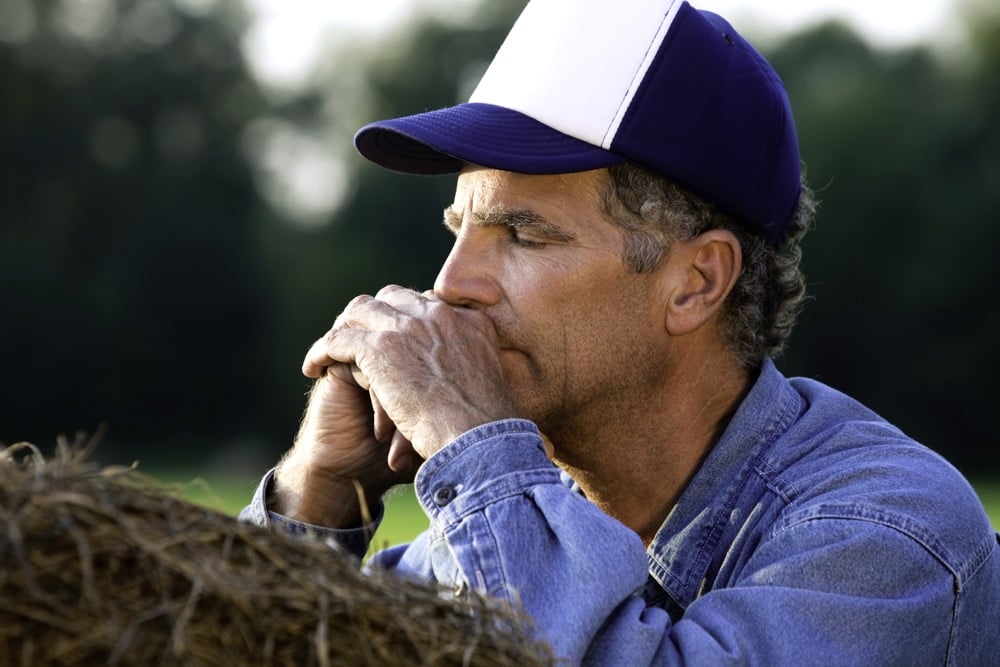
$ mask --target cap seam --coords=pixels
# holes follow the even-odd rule
[[[629,109],[643,87],[642,83],[655,63],[655,54],[661,51],[670,37],[673,25],[680,17],[679,11],[685,2],[673,0],[661,19],[660,24],[651,41],[645,50],[639,64],[635,69],[617,107],[616,113],[610,120],[601,140],[601,147],[609,150],[627,114]],[[651,52],[655,53],[651,58]]]

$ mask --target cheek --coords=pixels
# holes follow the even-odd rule
[[[628,273],[617,256],[589,257],[586,263],[572,263],[554,253],[550,256],[531,257],[531,261],[506,261],[500,280],[504,294],[504,307],[496,312],[495,320],[499,330],[515,342],[526,344],[532,353],[542,358],[558,354],[558,359],[545,359],[546,364],[572,364],[574,355],[589,356],[607,346],[617,346],[639,334],[638,329],[647,329],[651,323],[651,295],[648,279]]]
[[[519,337],[529,335],[533,337],[558,327],[566,312],[579,308],[580,290],[572,278],[567,280],[568,271],[561,269],[554,261],[520,261],[513,259],[504,263],[502,272],[496,275],[502,293],[501,306],[496,309],[494,320],[499,328],[511,336]]]
[[[602,285],[595,285],[584,293],[575,316],[568,320],[574,328],[565,332],[566,337],[576,348],[566,352],[588,358],[593,365],[606,363],[615,368],[633,367],[649,362],[659,343],[658,328],[654,310],[651,306],[652,295],[643,286],[627,280],[620,281],[609,280]]]

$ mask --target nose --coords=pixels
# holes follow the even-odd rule
[[[450,304],[464,306],[493,305],[499,302],[501,291],[497,277],[498,270],[496,253],[491,251],[488,240],[463,231],[457,238],[434,283],[434,291],[438,297]]]

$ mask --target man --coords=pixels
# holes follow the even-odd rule
[[[392,287],[355,299],[307,354],[302,370],[316,381],[295,445],[260,488],[244,517],[295,532],[314,532],[362,554],[388,487],[413,480],[431,527],[413,543],[374,555],[372,563],[459,589],[474,588],[522,604],[557,655],[572,664],[957,664],[999,664],[990,644],[1000,624],[1000,558],[998,538],[971,488],[952,467],[859,404],[816,381],[783,378],[771,360],[788,337],[803,293],[799,243],[815,208],[803,181],[792,115],[781,82],[763,58],[723,19],[671,0],[632,0],[622,3],[533,0],[513,28],[468,105],[367,125],[355,139],[361,153],[385,167],[424,174],[459,172],[455,197],[443,217],[457,238],[431,292]]]

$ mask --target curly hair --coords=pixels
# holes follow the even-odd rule
[[[764,358],[778,356],[789,338],[804,301],[806,290],[805,279],[800,267],[802,238],[811,226],[817,206],[812,192],[803,181],[799,203],[789,223],[785,239],[780,247],[773,246],[707,201],[676,184],[629,163],[622,163],[608,168],[610,179],[603,198],[603,209],[610,221],[625,230],[623,261],[637,273],[649,272],[659,266],[674,240],[689,240],[710,229],[719,228],[732,232],[740,243],[743,261],[741,272],[723,308],[720,321],[721,333],[738,362],[747,368],[757,368]]]

